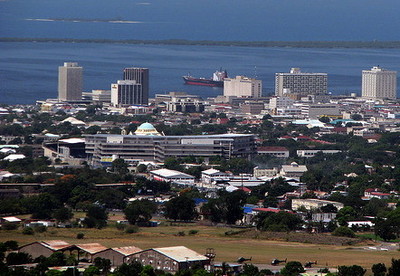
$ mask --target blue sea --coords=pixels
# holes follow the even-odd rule
[[[309,0],[217,0],[186,1],[182,0],[29,0],[0,0],[0,37],[37,38],[137,39],[168,39],[252,41],[339,40],[400,40],[400,17],[398,13],[400,2],[395,0],[337,0],[333,1]],[[361,70],[377,65],[399,71],[400,50],[378,49],[317,49],[181,46],[132,45],[116,44],[32,43],[0,43],[0,103],[15,104],[31,104],[37,100],[57,97],[57,69],[66,61],[75,61],[84,67],[84,91],[95,89],[109,89],[111,84],[121,78],[123,67],[148,67],[150,71],[151,94],[173,91],[184,91],[205,97],[221,95],[223,89],[184,85],[181,76],[190,73],[197,77],[210,77],[215,70],[222,68],[228,71],[229,76],[242,75],[263,79],[264,95],[274,92],[274,73],[279,72],[288,72],[291,67],[299,67],[306,72],[325,72],[329,74],[329,90],[335,94],[355,92],[360,94]]]
[[[335,94],[348,94],[352,92],[360,94],[361,86],[361,70],[377,65],[392,70],[400,71],[400,50],[396,49],[314,49],[292,48],[268,48],[205,46],[173,46],[151,45],[107,44],[83,43],[13,43],[0,43],[0,103],[13,104],[31,104],[38,100],[57,97],[58,66],[62,66],[65,61],[78,62],[84,69],[84,91],[90,91],[94,89],[110,89],[110,84],[122,78],[122,72],[124,67],[145,67],[150,69],[150,94],[163,93],[174,91],[184,91],[204,97],[213,97],[222,94],[223,88],[215,88],[185,85],[181,77],[189,73],[194,76],[201,77],[210,77],[215,70],[222,68],[227,70],[229,76],[243,75],[251,77],[257,77],[263,81],[263,95],[274,93],[274,73],[279,72],[288,72],[291,67],[300,67],[303,72],[328,72],[328,81],[329,91]]]

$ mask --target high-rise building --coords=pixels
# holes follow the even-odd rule
[[[288,96],[284,94],[297,94],[301,96],[327,94],[327,88],[328,78],[326,73],[305,73],[301,72],[300,68],[291,68],[290,73],[275,73],[275,96]]]
[[[236,76],[236,78],[224,78],[224,96],[228,97],[232,96],[239,97],[253,98],[257,98],[261,97],[262,93],[262,81],[257,79],[240,76]]]
[[[60,66],[59,69],[58,92],[58,99],[62,101],[74,101],[82,99],[82,85],[83,79],[82,74],[83,68],[78,66],[78,63],[74,62],[64,62],[64,66]]]
[[[132,80],[136,81],[137,84],[141,84],[141,89],[139,92],[139,96],[143,99],[141,100],[142,104],[148,104],[149,90],[149,69],[147,68],[125,68],[123,72],[123,80]]]
[[[392,99],[396,99],[397,93],[397,71],[392,71],[386,70],[377,66],[371,68],[371,70],[362,70],[362,97],[366,98],[377,99],[385,99],[383,98]]]
[[[111,84],[111,102],[113,106],[117,106],[119,107],[123,106],[136,105],[143,105],[147,104],[148,97],[146,98],[146,102],[144,102],[142,85],[137,83],[135,80],[118,80],[117,83]]]

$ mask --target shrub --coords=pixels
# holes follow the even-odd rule
[[[354,232],[354,231],[349,228],[344,226],[340,226],[332,232],[332,235],[337,236],[347,237],[354,238],[356,236]]]
[[[38,233],[42,233],[47,231],[47,227],[42,225],[40,226],[38,226],[34,228],[34,231]]]
[[[76,236],[77,239],[83,239],[85,235],[83,234],[85,233],[78,233]]]
[[[189,233],[189,235],[195,235],[200,231],[196,230],[190,230]]]
[[[12,223],[5,223],[0,227],[4,230],[14,230],[18,228],[18,224]]]
[[[33,235],[34,233],[34,232],[33,228],[29,227],[25,227],[22,231],[22,234],[27,235]]]
[[[181,231],[177,233],[177,236],[185,236],[186,235],[184,231]]]
[[[118,230],[122,230],[121,231],[126,229],[127,225],[125,224],[120,223],[116,223],[116,227]]]
[[[139,232],[139,228],[138,227],[134,225],[129,225],[131,226],[127,226],[125,230],[125,234],[126,233],[130,234]]]

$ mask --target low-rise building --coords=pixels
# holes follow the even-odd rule
[[[297,150],[296,152],[298,157],[310,158],[315,156],[316,154],[322,152],[320,153],[327,154],[335,154],[341,152],[341,150],[308,150],[302,149],[304,150]]]
[[[210,184],[217,181],[227,181],[232,178],[232,174],[229,174],[212,168],[201,172],[201,182],[205,184]]]
[[[295,162],[293,162],[289,165],[282,165],[282,167],[280,173],[282,176],[289,177],[300,178],[304,173],[308,171],[307,167],[304,165],[299,165]]]
[[[93,259],[95,259],[98,257],[110,260],[111,261],[111,265],[115,267],[118,266],[122,265],[124,263],[128,263],[131,261],[129,257],[136,253],[141,251],[143,250],[139,248],[134,246],[124,246],[126,247],[121,247],[111,248],[101,251],[97,253],[93,254]]]
[[[344,204],[339,202],[325,200],[315,199],[292,199],[292,210],[297,210],[302,206],[308,210],[315,210],[320,208],[329,204],[331,204],[337,208],[339,210],[344,207]]]
[[[156,269],[162,270],[173,274],[181,270],[188,269],[192,267],[206,267],[211,263],[209,258],[194,251],[184,246],[175,246],[173,247],[168,247],[147,249],[132,255],[131,259],[139,262],[143,265],[149,265]]]
[[[48,257],[54,253],[57,252],[63,252],[71,248],[73,246],[72,245],[64,241],[60,240],[52,240],[48,241],[40,241],[33,242],[22,246],[17,250],[20,252],[26,253],[31,255],[33,259],[34,259],[40,256]]]
[[[160,181],[170,182],[186,184],[194,184],[195,178],[195,177],[185,173],[179,171],[166,169],[164,168],[165,169],[161,169],[155,170],[150,172],[151,177],[155,180]]]
[[[260,155],[268,155],[279,158],[288,158],[289,156],[289,151],[288,149],[284,147],[272,146],[266,146],[264,147],[258,147],[257,150],[257,154]]]

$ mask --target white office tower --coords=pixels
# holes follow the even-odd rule
[[[112,105],[118,107],[134,105],[143,105],[147,104],[142,96],[142,85],[138,83],[134,80],[118,80],[117,83],[111,84],[111,101]]]
[[[386,70],[378,66],[374,66],[369,70],[362,70],[362,97],[366,98],[375,99],[396,99],[397,95],[397,71],[392,71]]]
[[[78,63],[74,62],[65,62],[64,65],[59,67],[58,95],[58,99],[61,101],[71,101],[82,100],[82,88],[83,78],[82,76],[83,68],[78,66]]]
[[[327,94],[327,88],[328,78],[327,73],[305,73],[301,72],[300,68],[291,68],[290,73],[275,73],[275,96],[285,96],[285,94],[299,94],[300,96],[315,95]]]
[[[242,76],[236,76],[236,78],[224,78],[224,96],[246,97],[247,98],[257,98],[261,97],[262,93],[262,81],[253,78],[249,78]]]

